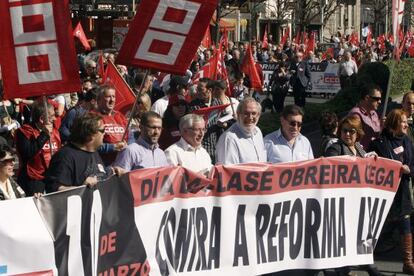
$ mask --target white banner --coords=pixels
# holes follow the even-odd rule
[[[315,160],[274,165],[270,164],[246,164],[235,166],[216,166],[214,179],[210,179],[179,167],[172,167],[137,170],[121,178],[114,177],[98,185],[97,189],[81,188],[46,196],[38,200],[32,198],[0,202],[0,212],[3,218],[0,223],[0,274],[13,275],[28,273],[32,275],[67,275],[71,276],[92,275],[104,276],[111,275],[255,275],[293,269],[320,269],[372,263],[375,245],[399,185],[399,171],[402,163],[380,158],[323,158]]]

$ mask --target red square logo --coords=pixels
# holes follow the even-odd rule
[[[43,15],[39,14],[40,15],[33,15],[23,16],[22,18],[23,30],[25,33],[32,32],[36,32],[43,31],[45,30],[44,19]]]
[[[158,40],[154,39],[151,44],[149,48],[149,52],[165,55],[168,55],[173,44],[174,43]]]
[[[28,72],[33,73],[33,72],[50,71],[50,68],[49,59],[48,55],[38,55],[36,56],[28,56],[27,59],[28,68]]]
[[[187,11],[170,7],[168,7],[164,15],[163,20],[165,21],[177,23],[183,23],[184,20],[187,14]]]

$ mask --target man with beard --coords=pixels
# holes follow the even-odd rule
[[[295,105],[288,105],[283,110],[280,117],[281,124],[281,128],[274,132],[269,134],[264,138],[264,142],[267,154],[267,161],[273,163],[299,161],[312,159],[314,158],[311,145],[308,139],[300,133],[304,113],[300,107]]]
[[[115,167],[119,167],[128,172],[132,170],[143,168],[168,166],[168,163],[164,151],[159,148],[158,141],[160,137],[162,128],[162,119],[160,115],[152,111],[148,111],[143,114],[141,118],[141,132],[139,138],[135,143],[131,144],[123,151],[119,153],[113,165]]]
[[[264,146],[263,137],[260,129],[256,126],[260,117],[261,111],[261,106],[253,97],[247,97],[237,106],[237,122],[231,126],[228,130],[221,135],[217,144],[216,151],[216,157],[217,163],[225,165],[232,164],[262,162],[266,162],[266,154]]]
[[[181,139],[176,143],[167,148],[165,152],[169,163],[174,166],[181,166],[196,172],[203,173],[208,175],[212,166],[211,159],[206,150],[201,146],[205,131],[205,122],[202,116],[194,114],[187,114],[180,119],[179,127],[181,135]]]

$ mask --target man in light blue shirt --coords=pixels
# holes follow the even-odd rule
[[[267,154],[267,161],[273,163],[287,162],[307,160],[314,158],[311,145],[308,139],[300,133],[304,112],[298,105],[288,105],[283,110],[280,117],[281,124],[281,128],[276,131],[271,133],[264,138],[265,147]]]
[[[264,146],[263,137],[260,129],[256,126],[261,114],[261,106],[256,100],[250,97],[246,97],[238,106],[237,111],[237,123],[234,124],[224,133],[220,137],[216,147],[216,156],[217,164],[227,165],[232,164],[266,162],[266,154]]]
[[[126,149],[119,153],[112,167],[119,167],[128,172],[135,169],[155,167],[169,166],[164,151],[159,148],[158,143],[162,128],[162,118],[156,113],[152,111],[143,113],[141,120],[141,133],[136,143],[130,144]]]

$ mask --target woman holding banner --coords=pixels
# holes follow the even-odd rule
[[[341,120],[338,126],[338,135],[339,140],[328,147],[325,152],[324,156],[328,157],[331,156],[337,156],[346,155],[350,156],[363,157],[376,156],[376,153],[368,153],[368,155],[359,142],[363,138],[364,134],[362,127],[362,123],[359,116],[354,114],[346,117]],[[382,275],[374,265],[364,265],[359,268],[367,271],[370,276],[377,275]],[[350,267],[344,267],[335,269],[338,275],[349,275],[351,271]]]
[[[408,121],[406,113],[400,109],[393,109],[387,116],[381,136],[375,140],[370,144],[370,148],[376,152],[382,157],[395,160],[402,162],[401,175],[401,181],[399,187],[388,215],[387,221],[397,222],[401,236],[401,244],[404,261],[403,272],[407,274],[414,275],[413,251],[411,223],[411,215],[413,211],[411,190],[410,187],[411,183],[410,178],[414,176],[414,148],[410,139],[407,135],[408,131]]]
[[[365,157],[366,153],[363,148],[359,142],[364,134],[361,121],[358,115],[350,115],[341,120],[338,126],[338,130],[339,140],[328,147],[324,155],[326,157],[333,156],[348,155],[352,156]]]

